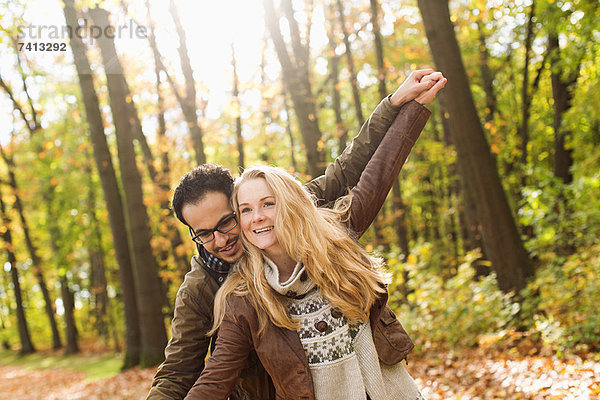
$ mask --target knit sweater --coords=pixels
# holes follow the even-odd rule
[[[299,324],[298,334],[306,354],[313,381],[316,400],[365,400],[367,392],[371,400],[419,400],[423,398],[416,385],[401,363],[391,366],[387,366],[379,362],[372,335],[370,323],[349,323],[346,317],[332,306],[322,294],[318,287],[309,279],[303,265],[297,264],[290,278],[286,282],[280,283],[278,268],[271,260],[266,259],[265,266],[266,279],[274,290],[288,298],[288,311],[291,318]]]

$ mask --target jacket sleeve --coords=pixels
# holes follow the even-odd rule
[[[410,152],[430,116],[430,112],[416,101],[412,101],[404,105],[394,120],[387,133],[365,168],[358,183],[351,191],[351,204],[349,212],[349,229],[355,232],[358,238],[364,233],[376,216],[383,204],[390,190]]]
[[[336,200],[340,197],[347,194],[349,189],[356,185],[365,166],[379,145],[381,141],[401,107],[396,107],[391,104],[388,96],[381,101],[369,118],[362,126],[359,133],[334,162],[328,166],[324,174],[307,183],[306,188],[317,198],[317,206],[323,206]]]
[[[210,343],[210,338],[205,335],[212,325],[212,315],[208,315],[201,310],[205,309],[212,312],[212,307],[202,307],[200,303],[201,299],[196,298],[190,293],[184,290],[180,290],[176,298],[174,316],[172,323],[172,337],[165,350],[165,360],[160,366],[153,380],[151,389],[146,400],[173,399],[183,399],[204,368],[204,362]]]
[[[233,308],[228,300],[224,318],[219,330],[215,347],[202,373],[185,398],[187,400],[226,400],[233,390],[253,348],[251,341],[251,334],[247,323],[244,323],[243,319],[239,320],[233,315]]]

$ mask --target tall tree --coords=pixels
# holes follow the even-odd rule
[[[170,165],[168,153],[168,146],[166,134],[166,125],[164,100],[161,88],[161,71],[163,71],[163,66],[157,44],[155,30],[154,22],[151,16],[150,1],[146,0],[145,3],[147,15],[147,20],[149,27],[149,33],[148,38],[153,55],[154,61],[155,87],[157,98],[157,110],[158,128],[157,132],[159,149],[162,149],[161,156],[162,169],[163,175],[160,181],[169,184]]]
[[[103,241],[101,225],[96,210],[97,205],[96,190],[96,184],[94,180],[91,157],[86,161],[85,168],[88,179],[88,195],[85,203],[89,219],[90,237],[86,244],[90,265],[90,284],[91,300],[93,303],[93,313],[95,317],[95,326],[100,337],[103,338],[107,345],[112,338],[113,343],[113,347],[116,352],[120,352],[121,348],[113,315],[111,302],[108,293],[107,267],[105,253],[102,246]]]
[[[76,34],[70,37],[70,43],[79,80],[88,123],[90,139],[93,149],[95,164],[99,174],[109,219],[117,262],[119,266],[119,277],[124,307],[125,323],[125,353],[123,363],[123,369],[131,368],[139,363],[141,346],[140,341],[140,330],[138,310],[134,284],[132,260],[130,252],[122,200],[110,152],[104,131],[104,126],[98,98],[94,86],[92,73],[86,51],[86,46]],[[67,25],[74,31],[79,27],[78,19],[73,0],[64,0],[64,12]]]
[[[315,97],[312,92],[309,65],[309,47],[307,42],[303,43],[297,21],[294,17],[294,12],[291,0],[283,0],[282,4],[290,29],[292,54],[289,52],[280,29],[279,15],[276,11],[272,0],[264,0],[265,14],[266,23],[272,39],[281,65],[285,89],[290,95],[306,151],[307,157],[307,173],[313,177],[323,174],[325,167],[325,161],[324,152],[319,146],[322,135],[318,122]]]
[[[133,131],[135,127],[131,124],[136,118],[129,104],[131,98],[126,94],[130,93],[121,64],[115,49],[114,41],[102,35],[98,41],[106,74],[109,100],[115,125],[119,163],[125,198],[127,224],[132,256],[141,335],[140,365],[144,367],[159,364],[164,358],[163,351],[167,341],[162,311],[163,296],[157,295],[163,292],[158,274],[158,266],[150,245],[151,234],[147,210],[143,200],[141,176],[136,164],[135,151],[133,141]],[[97,7],[90,10],[90,14],[95,24],[105,29],[109,24],[109,16],[107,10]]]
[[[61,239],[61,233],[56,220],[49,217],[58,214],[52,211],[56,181],[42,177],[41,184],[44,188],[42,197],[47,211],[46,219],[48,222],[47,229],[50,234],[49,239],[53,255],[53,259],[59,267],[59,283],[64,311],[66,341],[65,354],[71,354],[79,352],[77,340],[77,330],[75,325],[74,312],[74,302],[73,295],[69,289],[64,266],[66,261],[61,259],[61,253],[57,244]],[[31,116],[30,121],[25,121],[28,128],[31,140],[34,146],[35,153],[39,154],[43,153],[43,146],[40,140],[40,135],[45,134],[41,124],[38,120],[38,114],[34,106],[33,101],[29,93],[26,81],[25,73],[22,67],[20,54],[17,51],[17,65],[23,84],[23,90],[28,100]]]
[[[489,64],[489,52],[487,44],[487,38],[482,21],[477,21],[478,32],[479,50],[480,54],[479,61],[479,67],[481,75],[482,83],[485,94],[486,107],[485,112],[485,118],[486,122],[490,122],[494,120],[494,116],[497,109],[497,97],[494,88],[494,77]]]
[[[348,129],[343,120],[342,113],[340,89],[339,74],[339,70],[340,56],[336,54],[337,44],[335,40],[334,30],[333,24],[328,24],[327,30],[328,42],[329,46],[328,53],[329,76],[331,81],[331,89],[332,107],[334,112],[336,125],[336,135],[338,138],[338,154],[341,154],[346,147],[348,138]],[[335,11],[333,9],[333,4],[330,4],[329,20],[335,15]]]
[[[31,336],[28,326],[23,303],[17,263],[12,239],[11,224],[10,218],[2,197],[2,194],[0,190],[0,210],[4,229],[1,230],[1,234],[6,247],[7,257],[9,263],[15,301],[17,320],[17,325],[21,347],[20,354],[27,354],[35,352],[35,348],[31,340]]]
[[[384,98],[388,95],[386,82],[387,78],[383,43],[379,22],[379,4],[377,0],[370,0],[371,20],[375,50],[377,68],[378,86],[378,91],[380,99]],[[408,256],[410,251],[409,246],[408,231],[406,221],[406,208],[404,204],[400,183],[398,179],[393,183],[392,190],[392,201],[394,224],[395,231],[400,248],[405,260]],[[404,280],[403,293],[407,295],[406,285],[405,285],[408,275],[403,270]],[[380,231],[376,229],[376,236]]]
[[[350,77],[350,81],[352,90],[352,94],[359,128],[364,124],[364,118],[362,110],[362,105],[358,85],[357,74],[355,70],[354,61],[348,32],[346,26],[344,10],[341,0],[336,0],[339,22],[341,31],[342,31],[345,48],[345,52],[348,70]]]
[[[104,342],[108,342],[109,335],[108,312],[108,307],[109,299],[107,291],[107,286],[105,260],[104,253],[102,247],[102,236],[96,211],[96,196],[91,165],[90,163],[86,163],[86,172],[88,176],[88,194],[86,198],[86,211],[89,216],[90,226],[89,240],[87,242],[87,250],[90,263],[90,287],[91,299],[93,303],[94,324],[100,337],[104,338]]]
[[[548,35],[548,51],[550,55],[551,71],[552,91],[554,103],[554,121],[553,125],[555,134],[554,137],[554,175],[565,183],[571,183],[573,176],[570,169],[573,163],[572,150],[566,147],[565,140],[570,133],[567,128],[563,126],[563,120],[565,112],[570,108],[572,104],[574,84],[575,84],[579,75],[580,65],[576,65],[568,74],[564,73],[561,67],[560,56],[560,48],[558,34],[555,30]]]
[[[474,198],[478,217],[482,226],[483,242],[497,276],[499,288],[506,292],[519,290],[525,287],[527,278],[534,273],[521,240],[505,194],[473,101],[472,95],[451,19],[447,0],[418,0],[418,6],[423,17],[426,33],[435,63],[448,79],[448,84],[442,96],[446,97],[446,104],[449,115],[449,124],[456,148],[459,170],[465,190]]]
[[[521,164],[523,168],[527,164],[528,154],[529,133],[528,128],[530,115],[531,97],[529,86],[529,67],[531,56],[531,50],[534,34],[533,30],[535,13],[535,0],[533,0],[530,9],[528,18],[525,41],[525,49],[522,84],[521,91],[521,124],[519,130],[519,135],[521,139]]]
[[[7,154],[0,146],[0,155],[6,164],[9,179],[8,183],[11,188],[15,197],[15,208],[19,216],[24,235],[26,246],[30,255],[33,265],[33,269],[42,293],[44,301],[46,314],[49,320],[50,326],[52,333],[52,345],[54,350],[63,347],[56,322],[55,313],[55,307],[51,297],[50,292],[46,284],[42,267],[42,260],[38,254],[38,250],[32,239],[30,234],[29,225],[25,216],[25,211],[19,194],[19,190],[15,174],[16,167],[11,155]],[[41,128],[41,124],[37,120],[37,115],[32,105],[31,106],[31,119],[28,117],[23,108],[13,94],[11,89],[3,80],[0,75],[0,87],[2,87],[12,101],[14,110],[18,111],[25,123],[31,136]],[[31,104],[31,98],[27,89],[25,75],[21,73],[25,93]]]
[[[165,108],[161,85],[161,71],[165,74],[173,86],[173,90],[177,90],[164,67],[156,40],[154,22],[151,16],[149,0],[146,0],[147,21],[150,28],[148,38],[153,55],[154,61],[155,83],[158,126],[157,135],[157,146],[160,152],[161,168],[157,174],[151,178],[157,187],[161,217],[160,234],[168,238],[169,247],[162,245],[159,252],[159,260],[161,268],[167,269],[170,263],[169,254],[171,253],[181,280],[189,270],[189,262],[180,250],[183,245],[183,240],[175,220],[170,213],[170,172],[171,168],[168,153],[169,146],[166,134]],[[141,138],[145,141],[145,137],[141,129],[141,123],[135,129],[141,133]],[[172,307],[170,302],[165,298],[168,308]],[[149,160],[148,164],[155,165],[154,160]],[[133,115],[137,115],[135,109]]]
[[[75,311],[73,294],[70,289],[65,266],[66,262],[61,251],[59,244],[61,240],[61,231],[57,224],[57,220],[50,216],[57,215],[53,207],[55,188],[55,181],[49,181],[45,186],[42,197],[46,208],[46,213],[47,229],[50,234],[50,242],[52,253],[52,257],[57,267],[62,301],[64,311],[63,316],[65,323],[65,334],[66,338],[65,355],[74,354],[80,351],[78,343],[78,334],[75,321],[74,312]]]
[[[203,133],[200,125],[198,121],[196,101],[196,91],[192,68],[187,49],[186,36],[179,17],[177,8],[174,0],[170,0],[170,12],[175,25],[179,40],[179,46],[178,50],[180,59],[181,66],[185,81],[185,96],[178,95],[182,110],[190,131],[193,145],[195,151],[196,161],[198,165],[206,163],[206,159],[203,141]],[[173,90],[178,92],[177,88],[173,86]]]
[[[386,73],[387,69],[385,63],[383,43],[379,21],[379,2],[376,0],[370,0],[371,22],[375,47],[378,83],[378,92],[381,99],[387,96],[386,77]]]
[[[242,134],[241,111],[241,101],[239,95],[239,80],[237,70],[237,62],[235,54],[235,47],[232,41],[231,48],[232,56],[233,78],[233,99],[235,110],[236,139],[237,148],[238,152],[238,168],[241,172],[244,168],[245,163],[244,160],[244,143]]]
[[[454,194],[455,208],[458,213],[458,223],[460,227],[464,251],[467,252],[479,249],[479,255],[471,264],[475,271],[476,278],[490,274],[487,267],[487,260],[489,260],[484,249],[481,232],[481,225],[477,216],[475,203],[470,194],[465,191],[461,183],[460,179],[454,178],[451,186],[451,190]],[[443,141],[446,147],[454,147],[453,138],[450,129],[449,122],[446,116],[446,109],[444,105],[444,96],[439,98],[441,122],[443,133]],[[456,161],[449,166],[449,174],[454,177],[458,175]]]
[[[285,114],[286,118],[285,122],[285,126],[286,132],[290,142],[290,155],[292,168],[296,171],[298,167],[295,156],[295,143],[293,133],[291,126],[291,113],[290,108],[288,104],[288,100],[286,91],[282,89],[282,95]],[[283,88],[283,81],[282,86]]]

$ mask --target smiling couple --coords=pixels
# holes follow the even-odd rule
[[[172,205],[178,219],[188,227],[200,253],[192,258],[191,269],[177,293],[171,339],[165,351],[166,359],[156,373],[148,399],[241,399],[411,399],[421,399],[421,394],[402,364],[413,344],[387,304],[386,277],[381,261],[367,253],[357,242],[376,216],[411,149],[430,115],[424,107],[447,82],[440,73],[429,69],[413,72],[393,94],[383,99],[348,148],[327,169],[324,175],[303,186],[285,171],[272,167],[249,167],[235,183],[229,171],[221,166],[205,164],[187,173],[176,188]],[[212,355],[204,364],[210,346]]]

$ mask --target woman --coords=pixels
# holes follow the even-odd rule
[[[215,351],[187,398],[226,399],[246,361],[249,352],[254,349],[272,379],[279,399],[421,399],[421,394],[401,363],[413,346],[405,332],[387,305],[386,277],[379,259],[372,257],[355,241],[364,231],[379,209],[424,123],[420,126],[387,134],[363,173],[358,184],[351,192],[351,198],[338,205],[337,210],[318,209],[298,181],[282,170],[271,167],[259,167],[246,170],[236,184],[232,198],[242,231],[246,253],[215,298],[215,329],[220,328]],[[441,78],[438,84],[446,84]]]

